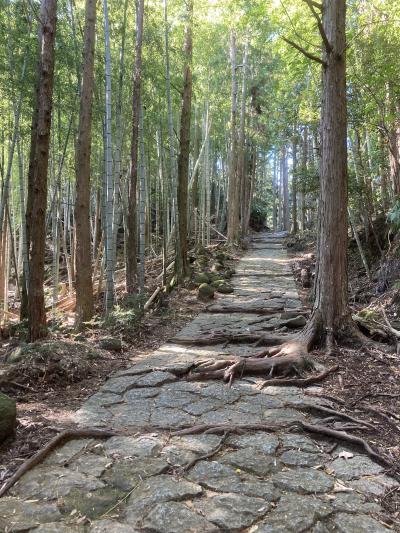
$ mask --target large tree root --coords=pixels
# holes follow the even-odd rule
[[[188,427],[171,432],[171,437],[188,435],[211,434],[224,434],[228,432],[235,434],[244,434],[249,431],[255,431],[274,432],[283,429],[285,426],[266,424],[241,424],[239,425],[226,423],[228,424],[200,424]]]
[[[221,379],[231,385],[234,379],[246,375],[267,375],[270,380],[276,373],[282,377],[286,377],[292,374],[301,375],[304,370],[314,367],[308,356],[309,343],[298,336],[295,340],[291,340],[279,346],[275,346],[267,349],[251,357],[244,358],[240,357],[203,361],[196,365],[187,376],[186,379],[190,381],[196,381],[217,379]]]
[[[62,444],[74,439],[97,438],[107,438],[121,434],[121,432],[110,430],[84,429],[69,429],[60,433],[54,437],[40,450],[20,466],[14,474],[0,489],[0,497],[7,493],[10,488],[27,472],[39,464],[53,451]]]
[[[372,430],[374,430],[377,428],[374,425],[361,419],[356,418],[340,411],[323,406],[317,405],[310,405],[305,408],[310,411],[314,410],[326,414],[335,419],[340,418],[352,422],[361,426],[367,427]]]
[[[243,434],[249,431],[275,432],[283,429],[289,431],[298,427],[307,432],[325,436],[356,445],[362,448],[373,460],[394,471],[396,470],[396,465],[384,456],[373,450],[367,441],[357,436],[348,433],[344,431],[339,431],[320,425],[316,425],[301,421],[296,421],[293,425],[289,426],[258,424],[250,424],[236,425],[232,424],[202,425],[197,425],[173,432],[171,436],[195,435],[202,434],[224,434],[228,432],[236,434]],[[395,471],[390,474],[399,481],[400,477]]]
[[[339,368],[338,364],[325,370],[319,374],[305,378],[291,378],[283,379],[279,378],[266,380],[259,384],[257,388],[262,389],[267,386],[290,386],[307,387],[308,385],[316,383],[322,381],[330,374],[337,371]]]
[[[332,429],[324,426],[311,424],[301,421],[298,422],[301,428],[309,432],[326,436],[360,446],[372,459],[386,467],[395,470],[397,466],[391,461],[371,448],[367,441],[357,436],[345,432]],[[396,473],[391,473],[398,481],[400,476]]]
[[[169,340],[169,342],[180,345],[205,346],[211,346],[221,344],[248,344],[255,343],[256,346],[274,346],[291,340],[292,336],[277,336],[249,334],[231,334],[233,335],[225,334],[217,334],[213,335],[200,337],[175,337]]]
[[[216,379],[221,379],[231,384],[236,377],[241,377],[248,374],[253,375],[267,374],[272,377],[274,372],[285,376],[292,372],[299,373],[306,368],[309,363],[306,358],[301,355],[292,355],[288,354],[279,357],[263,358],[256,357],[223,359],[215,361],[211,360],[201,362],[191,373],[187,375],[187,380],[192,381]]]
[[[208,306],[205,311],[209,313],[225,314],[236,313],[248,314],[269,315],[273,315],[278,314],[284,311],[284,305],[270,308],[266,307],[250,307],[235,305],[225,305],[213,304]],[[308,315],[310,312],[303,309],[290,309],[291,314],[295,313],[297,317],[297,315]]]
[[[170,437],[205,434],[221,434],[222,438],[216,448],[194,460],[183,467],[187,471],[198,461],[212,457],[221,450],[229,434],[245,434],[250,431],[276,432],[281,430],[291,431],[297,427],[309,432],[319,434],[355,444],[363,448],[371,458],[392,470],[396,470],[396,466],[389,459],[374,451],[364,439],[338,430],[334,430],[325,426],[311,424],[301,421],[297,421],[289,426],[278,424],[220,424],[201,424],[178,429],[170,426],[162,427],[152,426],[131,428],[131,432],[122,430],[106,429],[101,430],[92,428],[65,430],[54,437],[40,450],[20,466],[12,477],[8,479],[0,489],[0,497],[4,496],[28,471],[43,462],[45,458],[59,446],[71,440],[88,438],[101,439],[117,436],[125,436],[159,432],[169,432]],[[400,475],[392,473],[393,477],[400,481]]]

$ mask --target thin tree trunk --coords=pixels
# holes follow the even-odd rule
[[[41,25],[40,36],[41,52],[38,103],[39,101],[33,172],[33,182],[30,189],[32,195],[31,204],[32,208],[31,219],[34,223],[31,228],[31,246],[28,299],[29,327],[30,340],[34,341],[47,335],[46,313],[45,309],[44,290],[45,229],[46,219],[48,162],[49,156],[49,149],[53,88],[54,58],[57,10],[57,0],[42,0],[40,15]]]
[[[368,262],[361,243],[357,230],[354,218],[350,208],[348,208],[348,214],[349,220],[353,235],[356,241],[357,246],[365,269],[368,280],[371,281],[371,277],[370,270],[368,264]]]
[[[276,232],[278,227],[278,204],[277,206],[278,198],[277,175],[277,151],[275,148],[273,159],[273,166],[272,187],[273,201],[272,220],[273,232]]]
[[[188,207],[188,185],[190,138],[191,114],[192,86],[192,74],[191,70],[192,58],[192,32],[193,10],[193,0],[186,0],[186,17],[184,51],[184,69],[183,82],[182,105],[180,125],[180,140],[179,138],[180,150],[178,160],[177,203],[178,227],[178,247],[175,264],[177,277],[180,282],[188,275],[187,241],[188,223],[188,215],[187,211]]]
[[[167,223],[173,228],[175,228],[176,234],[178,230],[176,222],[177,187],[176,170],[176,161],[174,147],[174,136],[173,117],[171,93],[170,68],[169,53],[169,38],[168,15],[168,5],[167,0],[164,0],[164,45],[166,77],[167,107],[167,116],[169,145],[169,174],[171,191],[172,203],[171,201],[172,224]],[[176,246],[179,246],[178,238],[176,238]]]
[[[103,0],[104,22],[105,56],[105,75],[106,81],[105,96],[105,177],[105,243],[106,279],[106,287],[105,304],[106,312],[110,311],[114,304],[114,261],[113,252],[114,248],[113,243],[113,216],[114,192],[112,168],[113,164],[112,159],[112,133],[111,70],[110,36],[107,0]]]
[[[144,293],[145,275],[145,242],[146,238],[145,231],[145,219],[146,197],[145,164],[144,137],[144,126],[143,107],[140,101],[139,139],[140,170],[139,205],[139,257],[140,261],[139,272],[139,290],[142,295]]]
[[[16,106],[15,104],[14,113],[14,122],[13,133],[10,145],[7,164],[7,168],[3,184],[0,206],[0,236],[3,230],[2,224],[5,218],[4,215],[8,200],[13,161],[15,149],[19,133],[19,125],[24,93],[22,88]],[[27,50],[25,53],[21,76],[21,80],[24,81],[28,53]]]
[[[295,130],[292,145],[292,231],[295,236],[298,232],[297,197],[297,148],[298,144],[297,139],[297,132],[295,127]]]
[[[281,148],[281,165],[282,187],[283,198],[282,213],[282,219],[283,225],[282,229],[285,231],[289,231],[289,197],[288,176],[288,172],[287,149],[285,145]]]
[[[128,184],[128,201],[126,245],[126,289],[128,293],[134,293],[136,289],[137,279],[137,196],[138,162],[139,131],[140,113],[141,83],[142,59],[143,24],[144,14],[144,0],[138,0],[137,4],[136,19],[136,30],[135,59],[133,79],[132,122],[131,149],[131,165],[130,176]]]
[[[28,291],[29,269],[29,261],[27,239],[26,217],[25,194],[24,172],[22,155],[19,138],[17,142],[18,167],[19,185],[19,195],[21,218],[21,238],[22,258],[22,262],[23,266],[22,271],[22,279],[23,281],[21,291],[21,300],[22,302],[24,292],[27,298]]]
[[[122,119],[122,109],[124,81],[125,67],[125,53],[126,31],[127,14],[128,0],[124,0],[124,11],[122,27],[122,33],[120,55],[119,77],[118,84],[116,111],[116,142],[114,162],[114,194],[113,217],[113,262],[115,267],[117,259],[118,234],[120,218],[121,207],[119,199],[120,197],[120,187],[122,170],[121,169],[121,155],[124,133],[124,129]]]
[[[246,121],[246,106],[247,84],[248,43],[247,39],[246,41],[243,58],[242,75],[241,105],[239,131],[238,148],[237,173],[237,178],[239,182],[240,192],[239,204],[240,206],[240,216],[242,228],[241,236],[245,237],[246,199],[248,187],[245,162],[246,156],[246,133],[245,129]]]
[[[83,324],[92,318],[94,311],[92,275],[91,237],[90,226],[90,171],[91,149],[92,106],[93,96],[95,36],[96,18],[96,0],[86,0],[85,13],[84,60],[82,82],[78,139],[77,143],[76,166],[76,192],[75,215],[76,245],[76,277],[75,281],[76,291],[76,319],[75,324],[77,328],[81,328]]]
[[[239,225],[240,211],[240,203],[239,194],[240,190],[237,169],[237,149],[238,145],[237,134],[237,117],[238,95],[238,88],[236,71],[237,69],[237,57],[236,34],[232,29],[231,36],[231,45],[230,50],[232,85],[231,90],[231,123],[230,127],[231,131],[230,148],[229,180],[228,191],[227,235],[229,243],[236,243],[239,241],[240,229]]]
[[[304,126],[303,132],[302,149],[302,179],[300,201],[301,199],[301,213],[300,218],[301,223],[300,225],[302,233],[306,230],[306,212],[307,208],[306,201],[306,189],[305,184],[307,176],[308,168],[308,126]]]

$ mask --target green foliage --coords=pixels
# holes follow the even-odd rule
[[[388,220],[392,227],[396,230],[400,230],[400,199],[397,199],[390,211],[389,210],[388,216]]]
[[[257,230],[261,230],[265,226],[267,222],[267,218],[269,210],[268,209],[268,204],[265,202],[259,201],[254,203],[253,204],[251,209],[250,218],[250,225],[253,229]]]

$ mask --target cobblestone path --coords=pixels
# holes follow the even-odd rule
[[[293,387],[267,387],[259,391],[256,378],[236,380],[231,389],[221,382],[187,382],[182,377],[194,361],[229,354],[248,356],[260,349],[254,346],[234,344],[196,347],[170,343],[163,346],[151,355],[138,360],[132,367],[114,374],[76,413],[80,426],[120,428],[131,434],[102,440],[91,439],[70,441],[50,455],[43,463],[26,474],[0,502],[0,531],[47,533],[123,533],[146,532],[169,533],[250,532],[264,533],[303,532],[378,533],[388,531],[382,510],[374,500],[397,483],[381,467],[358,450],[339,445],[333,450],[332,442],[289,430],[295,420],[320,421],[309,407],[323,400],[305,394],[303,390]],[[298,312],[301,308],[281,235],[262,235],[253,241],[250,249],[238,264],[233,280],[234,294],[219,298],[214,305],[241,306],[244,312],[221,313],[207,312],[201,314],[179,333],[179,337],[198,337],[219,333],[263,333],[276,330],[283,335],[293,334],[293,326],[302,324],[302,316]],[[274,433],[256,432],[228,436],[223,442],[221,436],[209,434],[173,436],[166,430],[151,432],[137,429],[148,426],[180,428],[196,424],[229,423],[236,424],[267,423],[282,425],[282,430]],[[256,313],[265,307],[277,309],[273,314]]]

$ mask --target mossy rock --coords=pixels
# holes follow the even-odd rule
[[[204,272],[199,273],[195,274],[194,279],[194,283],[198,285],[200,285],[204,283],[208,284],[210,282],[210,278],[208,274]]]
[[[73,340],[77,342],[86,342],[87,340],[87,338],[82,334],[78,334],[73,336]]]
[[[215,288],[218,293],[227,294],[232,293],[234,290],[232,286],[224,280],[219,280],[212,283],[212,286],[215,287]]]
[[[8,437],[13,435],[15,431],[16,419],[16,402],[4,394],[0,392],[0,442],[4,441]]]
[[[213,272],[220,272],[224,268],[222,264],[223,263],[217,262],[213,264],[211,270]]]
[[[218,278],[213,281],[212,280],[211,286],[215,288],[216,289],[221,286],[226,285],[226,280],[224,279]]]
[[[10,363],[16,363],[24,359],[24,350],[25,344],[22,345],[18,346],[7,356],[7,362]]]
[[[200,267],[204,267],[208,265],[208,258],[205,256],[198,256],[195,261],[195,264],[199,265]]]
[[[105,350],[117,352],[121,352],[123,347],[121,339],[113,337],[105,337],[100,340],[99,345],[100,348]]]
[[[226,279],[230,279],[235,273],[235,270],[232,268],[226,268],[224,272],[224,276]]]
[[[204,283],[199,286],[198,293],[198,297],[203,300],[208,300],[213,298],[215,290],[212,286],[207,283]]]
[[[215,258],[220,262],[223,263],[227,258],[228,260],[228,255],[224,252],[220,251],[215,254]]]

